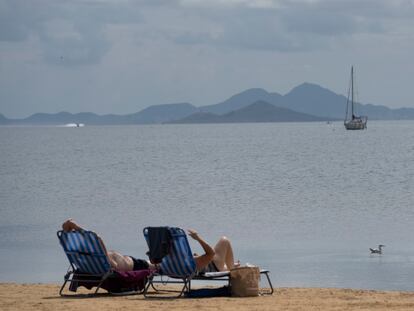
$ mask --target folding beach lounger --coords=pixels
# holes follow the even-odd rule
[[[167,284],[183,284],[182,288],[178,291],[168,290],[163,290],[163,292],[174,292],[179,294],[173,296],[163,297],[166,298],[177,298],[183,295],[185,292],[190,290],[190,281],[196,272],[196,265],[185,232],[181,228],[169,227],[146,227],[143,231],[149,250],[150,260],[153,261],[153,258],[151,258],[152,248],[160,248],[160,246],[152,245],[152,241],[150,239],[150,231],[153,230],[165,231],[165,228],[168,229],[170,236],[170,244],[168,247],[168,254],[162,258],[158,271],[152,274],[144,291],[144,296],[149,298],[154,297],[160,298],[160,296],[155,296],[148,293],[149,288],[152,287],[155,291],[159,292],[159,291],[154,284],[158,283]],[[155,277],[160,277],[162,280],[156,280]],[[165,278],[171,278],[172,280],[165,280]]]
[[[201,276],[197,275],[196,264],[185,231],[180,228],[174,227],[146,227],[143,231],[147,244],[150,249],[149,254],[151,254],[151,247],[155,247],[151,243],[149,236],[149,231],[159,228],[163,229],[168,228],[171,238],[171,242],[169,246],[169,253],[163,257],[157,272],[152,274],[149,278],[148,283],[144,291],[144,297],[155,297],[160,298],[160,296],[152,295],[147,292],[151,286],[156,292],[159,291],[154,284],[158,283],[165,284],[183,284],[182,288],[179,291],[167,290],[178,294],[174,296],[164,297],[167,298],[176,298],[180,297],[185,293],[191,292],[191,280],[216,281],[224,281],[230,284],[230,271],[207,273]],[[273,294],[273,287],[268,274],[269,270],[261,270],[261,274],[265,274],[271,291],[267,294]]]
[[[69,290],[76,291],[78,286],[84,286],[89,289],[97,287],[93,294],[97,294],[99,289],[103,288],[114,294],[138,293],[142,292],[145,287],[146,278],[150,274],[149,270],[121,272],[116,272],[112,270],[103,246],[96,233],[89,231],[81,230],[83,231],[72,231],[70,232],[58,231],[57,235],[70,263],[68,270],[64,278],[64,282],[60,289],[59,293],[62,297],[66,283],[70,284]]]

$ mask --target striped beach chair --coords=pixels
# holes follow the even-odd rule
[[[192,280],[207,281],[225,281],[229,287],[230,285],[230,271],[214,272],[210,272],[200,275],[197,273],[196,264],[185,232],[183,229],[174,227],[167,227],[171,233],[171,242],[169,254],[164,257],[159,265],[158,271],[151,276],[144,291],[144,296],[150,298],[156,297],[161,298],[165,297],[148,294],[148,291],[151,286],[156,293],[161,291],[154,285],[158,283],[165,284],[175,284],[173,283],[183,284],[182,288],[178,291],[170,290],[165,290],[163,291],[179,293],[175,296],[169,296],[165,298],[177,298],[191,291],[191,284]],[[270,290],[261,290],[261,294],[273,295],[274,290],[269,276],[270,270],[261,269],[260,274],[265,276]],[[151,248],[148,231],[150,227],[146,227],[143,231],[148,247]]]
[[[171,237],[171,242],[169,254],[162,258],[162,260],[158,267],[158,271],[149,278],[149,281],[144,291],[144,297],[155,297],[147,293],[150,286],[155,290],[159,291],[154,284],[158,283],[167,284],[176,283],[183,285],[181,289],[177,291],[169,290],[163,290],[165,291],[176,292],[179,294],[170,298],[174,298],[182,296],[185,292],[190,290],[190,284],[192,277],[194,277],[196,273],[196,265],[185,231],[180,228],[174,227],[168,227]],[[150,227],[146,227],[143,231],[148,247],[150,247],[149,234]],[[158,295],[157,298],[161,298]]]
[[[62,297],[65,285],[69,282],[71,285],[77,282],[87,283],[88,282],[98,284],[94,294],[96,294],[100,288],[102,284],[113,272],[101,241],[95,232],[82,230],[83,231],[77,231],[65,232],[61,230],[56,233],[67,257],[70,263],[68,270],[64,278],[64,282],[59,293]]]

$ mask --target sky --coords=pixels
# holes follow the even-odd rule
[[[358,98],[361,102],[387,106],[391,108],[414,107],[413,91],[414,63],[414,0],[128,0],[0,0],[0,113],[9,118],[24,118],[38,112],[54,113],[65,111],[73,113],[86,112],[124,114],[137,112],[151,105],[188,102],[196,106],[215,104],[249,88],[263,88],[268,91],[284,94],[303,82],[318,84],[339,94],[347,93],[351,64],[355,66]]]

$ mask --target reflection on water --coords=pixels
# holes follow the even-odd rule
[[[37,282],[55,282],[62,279],[67,263],[56,237],[56,231],[63,220],[71,216],[89,228],[99,232],[109,247],[144,259],[146,248],[141,229],[149,225],[173,225],[185,228],[195,228],[212,244],[221,234],[232,238],[237,256],[242,262],[256,263],[270,269],[276,286],[308,286],[414,290],[414,246],[411,229],[414,218],[414,165],[414,122],[374,122],[367,131],[345,131],[341,123],[265,124],[181,125],[99,127],[84,127],[80,129],[44,127],[40,128],[0,128],[0,139],[0,281]],[[370,256],[368,248],[381,244],[387,245],[382,256]],[[193,242],[194,251],[200,251]]]

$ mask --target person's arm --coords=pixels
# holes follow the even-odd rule
[[[198,271],[205,267],[213,260],[215,253],[214,249],[206,242],[200,237],[196,231],[189,229],[188,232],[190,237],[191,237],[199,243],[203,249],[205,253],[204,255],[194,257]]]

